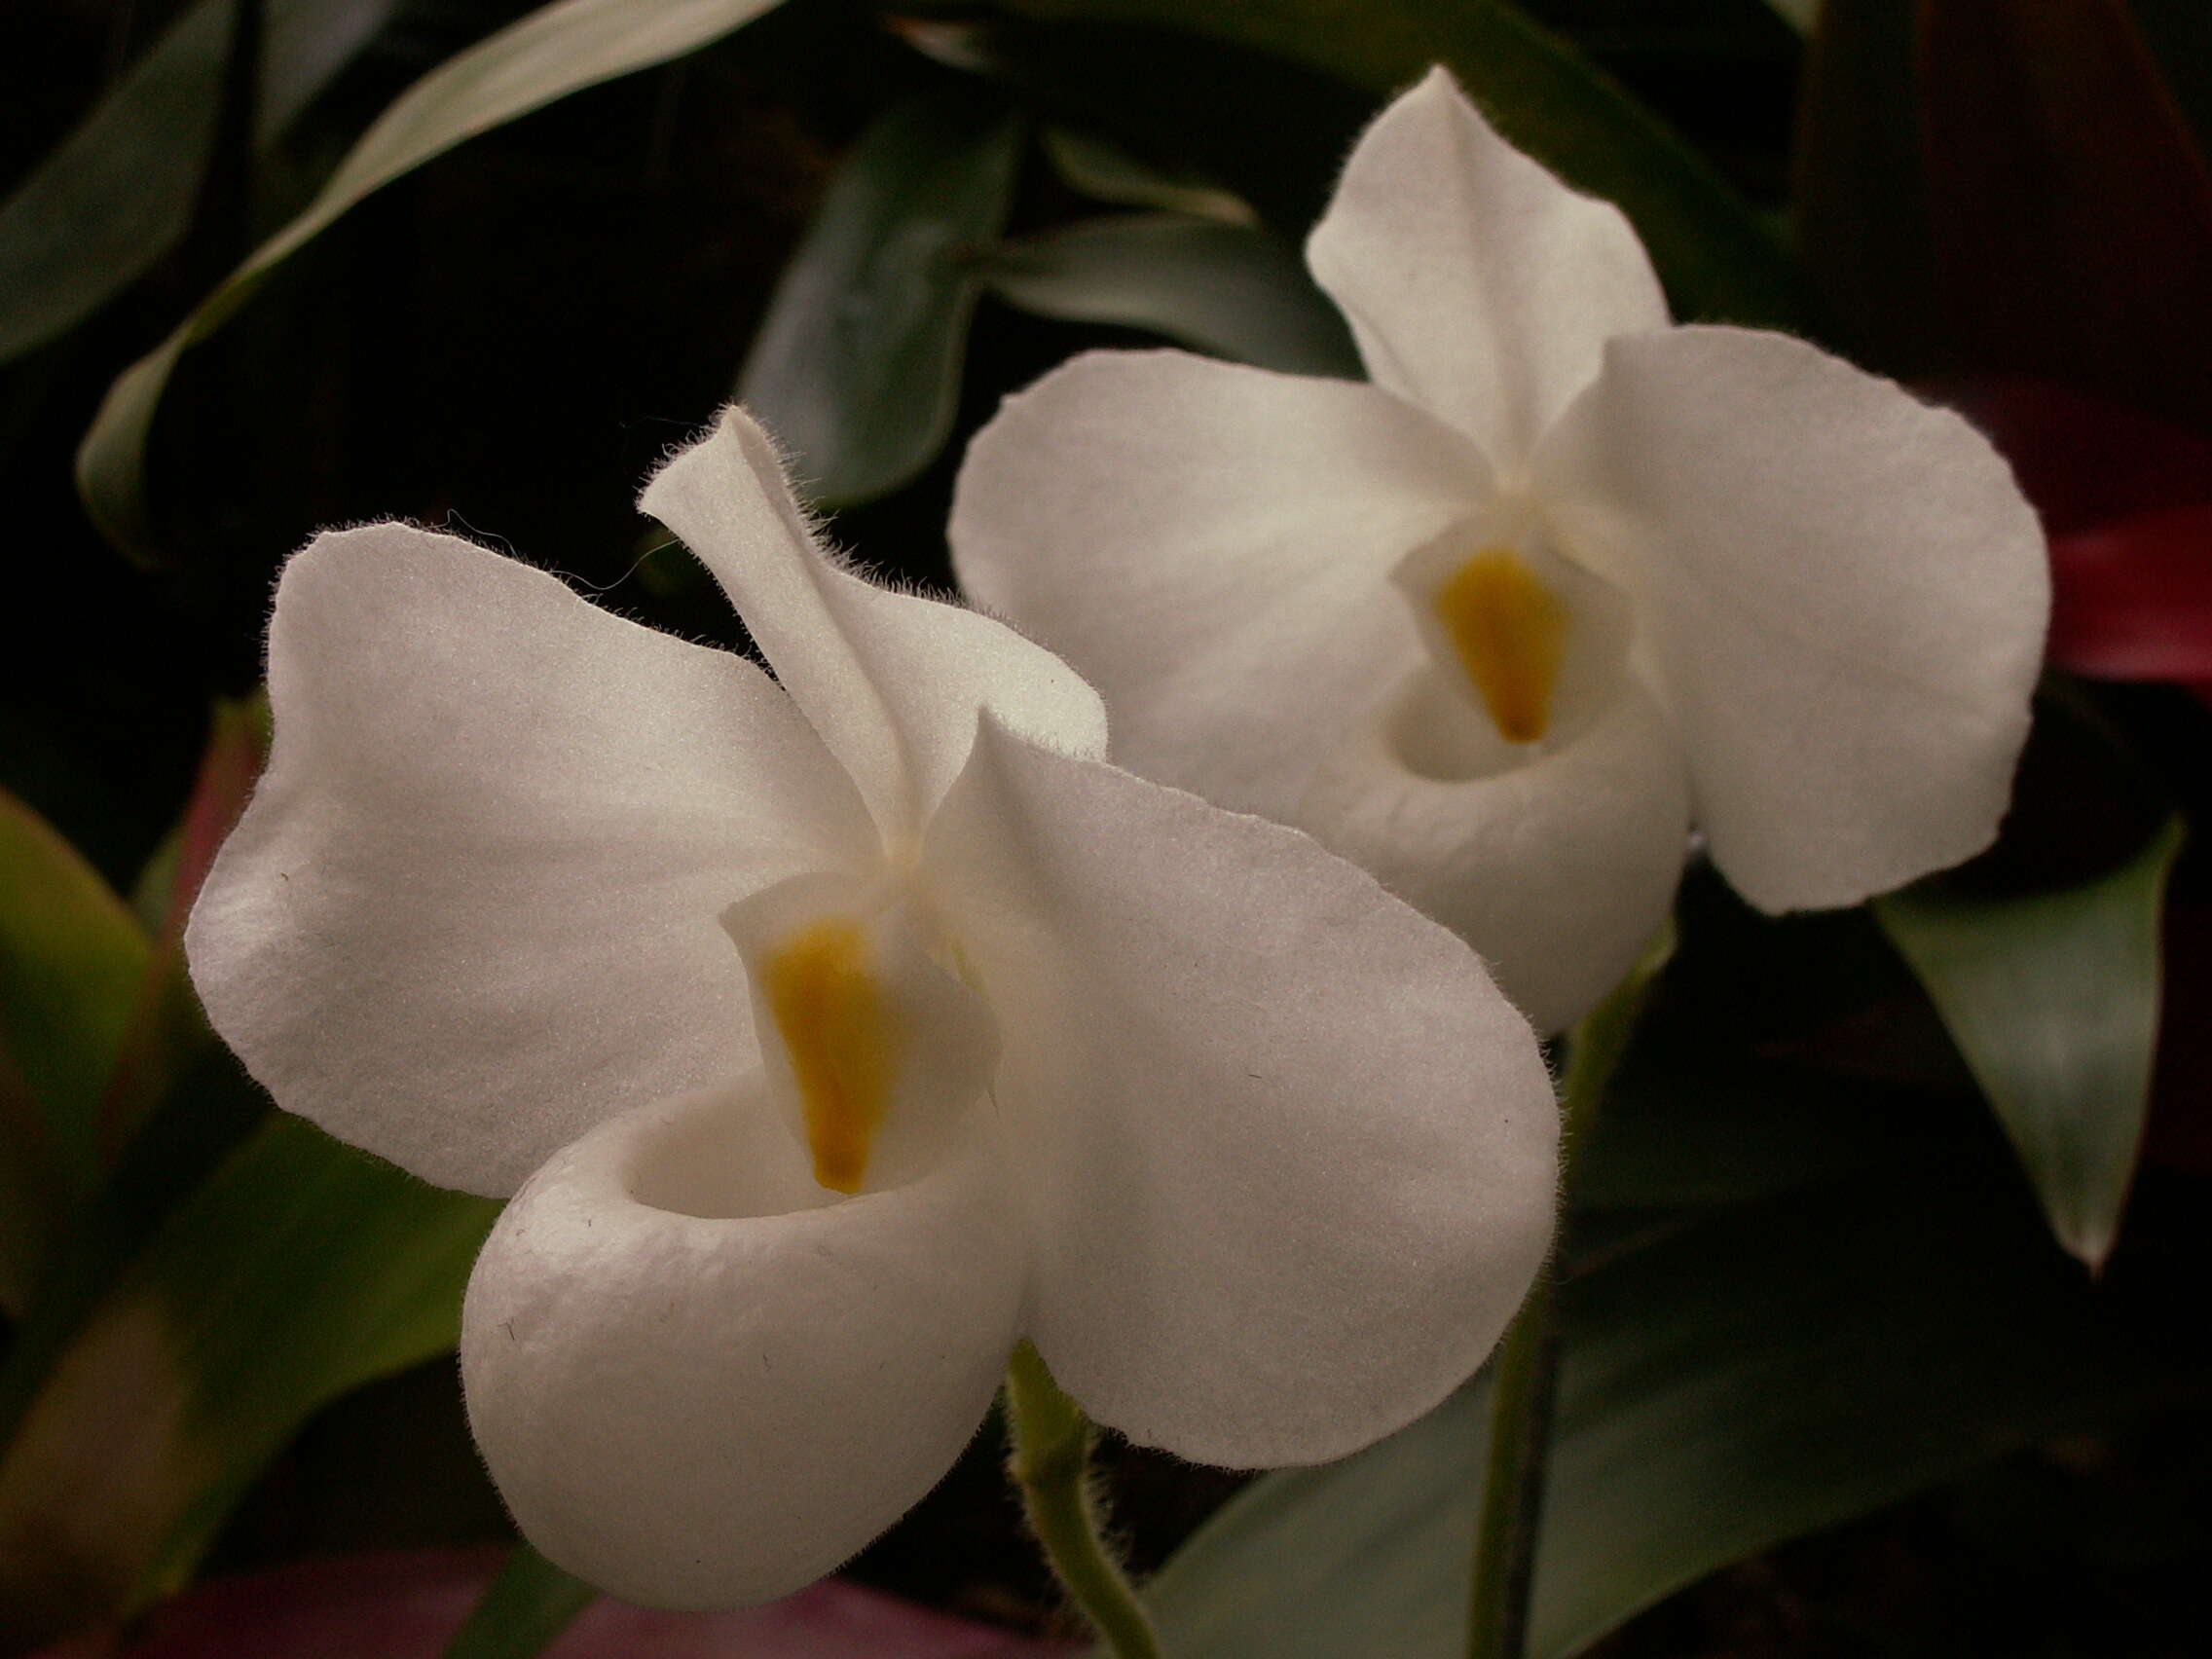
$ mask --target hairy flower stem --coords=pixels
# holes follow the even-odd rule
[[[1059,1388],[1035,1347],[1024,1340],[1010,1357],[1005,1400],[1011,1434],[1010,1476],[1021,1494],[1027,1521],[1059,1583],[1118,1659],[1161,1659],[1159,1640],[1127,1577],[1104,1538],[1091,1486],[1089,1456],[1096,1430],[1078,1406]]]
[[[1470,1659],[1524,1659],[1558,1372],[1557,1235],[1551,1255],[1538,1273],[1493,1359],[1488,1454],[1477,1524],[1466,1651]],[[1617,987],[1574,1027],[1567,1040],[1562,1090],[1561,1214],[1564,1222],[1574,1156],[1625,1053],[1649,986],[1672,947],[1672,930],[1664,932]]]

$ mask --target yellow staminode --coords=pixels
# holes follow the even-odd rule
[[[1562,660],[1568,614],[1564,604],[1512,549],[1501,546],[1482,547],[1440,585],[1433,597],[1435,611],[1497,729],[1509,741],[1526,743],[1543,738],[1549,723],[1551,700]]]
[[[824,1188],[852,1195],[865,1178],[872,1136],[888,1109],[898,1064],[899,1034],[896,1017],[871,968],[868,940],[858,923],[832,916],[799,929],[767,953],[761,965],[767,1000],[789,1054],[800,1096],[816,1179]]]

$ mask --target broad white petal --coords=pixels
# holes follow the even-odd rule
[[[1325,844],[1379,876],[1386,887],[1474,945],[1507,995],[1540,1033],[1559,1032],[1597,1004],[1632,966],[1670,909],[1688,846],[1687,778],[1678,745],[1663,713],[1640,685],[1625,686],[1588,729],[1553,753],[1530,756],[1486,776],[1428,776],[1409,763],[1411,721],[1458,712],[1440,698],[1421,696],[1426,670],[1382,709],[1353,724],[1320,769],[1295,819]]]
[[[1480,504],[1491,490],[1487,464],[1461,437],[1414,408],[1369,386],[1286,376],[1164,351],[1086,354],[1007,402],[970,447],[957,487],[949,535],[965,590],[1060,651],[1103,695],[1113,719],[1115,758],[1144,774],[1194,789],[1226,805],[1264,812],[1288,805],[1314,760],[1316,733],[1385,688],[1421,650],[1387,574],[1400,557]]]
[[[753,1081],[743,1088],[641,1109],[556,1154],[504,1211],[474,1269],[464,1307],[461,1357],[470,1422],[491,1472],[525,1534],[556,1564],[625,1600],[700,1609],[768,1601],[830,1571],[917,1501],[953,1461],[984,1417],[1015,1336],[1026,1242],[1005,1200],[1004,1173],[992,1149],[976,1141],[909,1186],[830,1203]]]
[[[878,586],[842,570],[824,554],[793,497],[771,440],[744,410],[730,407],[710,434],[664,465],[641,496],[640,508],[673,529],[715,573],[782,682],[853,777],[887,842],[908,845],[966,759],[978,709],[986,707],[1018,731],[1072,754],[1103,755],[1106,718],[1096,695],[1066,664],[992,618],[944,603]]]
[[[1519,470],[1551,420],[1598,371],[1604,342],[1612,335],[1664,327],[1669,320],[1664,295],[1635,231],[1613,204],[1579,195],[1497,134],[1444,70],[1437,69],[1387,108],[1361,138],[1307,250],[1308,265],[1348,318],[1375,382],[1428,409],[1469,434],[1502,471]]]
[[[1540,491],[1566,541],[1639,597],[1640,648],[1680,732],[1691,775],[1693,812],[1720,867],[1747,898],[1767,910],[1849,904],[1967,858],[1989,843],[2007,804],[2041,656],[2050,593],[2043,535],[2002,458],[1962,419],[1785,335],[1696,326],[1612,342],[1603,374],[1545,441]]]
[[[792,874],[874,856],[863,804],[789,700],[751,663],[633,625],[587,603],[550,575],[449,535],[390,523],[320,535],[285,567],[268,640],[275,740],[268,772],[211,871],[185,937],[194,979],[215,1026],[282,1106],[439,1184],[500,1195],[592,1124],[620,1110],[730,1076],[754,1061],[743,970],[718,917],[732,901]]]
[[[982,992],[1000,1017],[1004,1046],[994,1096],[1040,1239],[1029,1332],[1060,1382],[1094,1417],[1142,1443],[1232,1467],[1338,1457],[1412,1420],[1477,1367],[1519,1303],[1552,1232],[1557,1124],[1550,1083],[1534,1038],[1463,944],[1296,830],[1225,811],[1110,766],[1055,756],[985,722],[970,766],[933,825],[925,855]]]

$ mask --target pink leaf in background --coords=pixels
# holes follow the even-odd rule
[[[383,1552],[305,1562],[264,1572],[210,1581],[177,1598],[151,1616],[141,1641],[124,1646],[90,1638],[46,1651],[45,1659],[435,1659],[480,1596],[502,1558],[496,1548]],[[602,1599],[544,1650],[545,1659],[1059,1659],[1076,1651],[1072,1644],[1027,1638],[924,1607],[857,1584],[830,1578],[783,1601],[751,1609],[703,1615],[651,1611]]]

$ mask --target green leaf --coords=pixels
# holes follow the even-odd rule
[[[1064,128],[1050,128],[1042,134],[1042,146],[1054,170],[1073,188],[1100,202],[1123,206],[1150,208],[1235,225],[1253,225],[1259,221],[1255,210],[1238,196],[1203,178],[1189,174],[1172,174],[1153,166],[1107,140]]]
[[[1972,1171],[1923,1183],[1863,1186],[1732,1211],[1597,1268],[1565,1287],[1566,1348],[1535,1584],[1530,1653],[1540,1659],[1576,1653],[1634,1613],[1726,1563],[1900,1499],[2038,1439],[2134,1411],[2171,1382],[2105,1323],[2090,1288],[2037,1237],[2035,1221],[2002,1185],[1976,1185]],[[1322,1659],[1385,1651],[1397,1659],[1455,1659],[1461,1651],[1488,1392],[1485,1380],[1402,1433],[1338,1465],[1268,1475],[1231,1501],[1154,1580],[1148,1595],[1168,1650],[1219,1659]]]
[[[399,95],[348,154],[312,203],[218,285],[157,349],[123,372],[111,386],[76,455],[77,485],[91,518],[111,541],[135,557],[151,558],[152,535],[144,494],[145,449],[164,391],[178,359],[240,311],[271,272],[365,197],[456,145],[576,91],[687,54],[773,8],[780,0],[556,0],[442,64]]]
[[[90,1178],[98,1168],[93,1132],[97,1104],[121,1047],[136,992],[151,956],[150,941],[121,899],[60,834],[18,799],[0,792],[0,1039],[34,1094],[64,1166],[79,1177]]]
[[[99,1111],[98,1145],[108,1156],[127,1144],[170,1091],[180,1075],[215,1043],[188,978],[182,944],[184,925],[204,876],[246,803],[267,756],[271,719],[265,693],[239,700],[217,700],[194,786],[181,818],[142,870],[132,901],[153,936],[155,949],[138,987],[129,1028],[105,1086]]]
[[[2097,880],[2059,893],[1983,900],[1933,882],[1877,900],[1874,914],[1926,989],[2009,1137],[2060,1243],[2094,1270],[2102,1265],[2118,1232],[2147,1116],[2161,1003],[2160,921],[2166,883],[2185,835],[2175,819],[2131,860]]]
[[[98,1184],[98,1104],[121,1051],[152,951],[148,939],[108,884],[76,850],[27,805],[0,791],[0,1306],[19,1315],[35,1276],[62,1224]]]
[[[1022,127],[1003,100],[963,88],[904,102],[872,124],[847,155],[810,229],[786,269],[743,372],[737,393],[793,453],[796,472],[813,499],[836,506],[871,500],[913,479],[942,449],[956,415],[969,326],[980,288],[977,260],[1003,234],[1020,152]]]
[[[1578,1210],[1624,1209],[1649,1210],[1746,1202],[1821,1185],[1877,1161],[1901,1117],[1927,1109],[1924,1099],[1783,1060],[1700,1054],[1695,1063],[1658,1063],[1638,1047],[1632,1051],[1576,1156],[1572,1189]]]
[[[442,1652],[442,1659],[532,1659],[552,1642],[599,1595],[598,1591],[550,1563],[526,1541],[515,1546],[465,1620]]]
[[[1823,0],[1767,0],[1772,9],[1801,34],[1809,34],[1813,32],[1823,5]]]
[[[1261,229],[1171,214],[1136,214],[1094,219],[1004,244],[983,264],[983,277],[993,295],[1027,312],[1066,320],[1146,329],[1199,350],[1289,373],[1358,378],[1362,373],[1357,352],[1340,313],[1313,283],[1297,252]]]
[[[1198,32],[1323,69],[1383,97],[1405,88],[1436,62],[1448,66],[1510,139],[1580,188],[1616,202],[1634,221],[1677,305],[1686,316],[1786,325],[1799,309],[1795,273],[1782,244],[1751,209],[1682,139],[1578,52],[1502,0],[1224,0],[1197,8],[1181,0],[1000,0],[1006,11],[1045,19],[1108,20]]]
[[[198,0],[118,78],[113,87],[0,207],[0,362],[63,334],[147,272],[187,229],[213,137],[234,0]],[[266,144],[282,131],[343,65],[384,25],[396,0],[268,0],[265,46],[257,105],[258,140]]]
[[[1007,88],[1047,119],[1103,135],[1153,170],[1215,182],[1231,191],[1277,233],[1301,240],[1322,210],[1345,158],[1374,112],[1373,98],[1359,88],[1317,68],[1195,33],[1115,22],[1041,21],[1000,13],[954,22],[937,21],[901,30],[910,45],[947,66]]]
[[[87,1170],[65,1212],[67,1229],[55,1228],[0,1373],[0,1445],[12,1436],[52,1371],[117,1275],[172,1212],[267,1114],[267,1102],[209,1030],[186,974],[181,940],[185,916],[215,853],[244,805],[268,746],[268,707],[259,695],[237,703],[217,701],[195,787],[169,842],[174,855],[157,854],[152,866],[168,870],[142,968],[129,990],[123,1028],[83,1132]]]
[[[168,1218],[77,1330],[25,1411],[0,1469],[0,1649],[10,1650],[92,1617],[126,1616],[182,1583],[250,1483],[315,1409],[352,1387],[434,1356],[454,1344],[465,1273],[498,1207],[493,1201],[436,1190],[331,1139],[302,1120],[276,1114]]]

